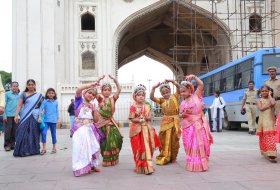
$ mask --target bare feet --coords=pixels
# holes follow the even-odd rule
[[[92,166],[91,171],[98,172],[102,171],[98,168],[94,167],[93,167]]]
[[[270,162],[275,163],[277,163],[276,157],[272,156],[269,156],[268,158]]]

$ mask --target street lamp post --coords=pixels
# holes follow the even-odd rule
[[[150,96],[150,82],[153,80],[151,79],[147,79],[148,83],[149,94]],[[149,102],[151,105],[151,101],[149,97]]]

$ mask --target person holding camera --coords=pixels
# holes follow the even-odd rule
[[[222,123],[224,116],[224,111],[225,103],[224,99],[220,96],[220,92],[219,91],[215,91],[214,95],[215,97],[211,106],[209,107],[212,108],[213,108],[212,116],[213,120],[213,127],[212,132],[222,132],[222,128],[223,122]],[[217,129],[217,120],[218,122],[219,127]]]
[[[254,81],[249,81],[248,84],[248,88],[249,89],[245,90],[242,102],[241,109],[241,114],[247,114],[249,130],[249,134],[254,135],[255,135],[256,127],[256,114],[257,104],[256,106],[257,98],[257,91],[254,87],[255,84]]]

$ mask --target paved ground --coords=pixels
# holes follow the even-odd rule
[[[69,131],[65,129],[58,130],[58,151],[56,155],[50,154],[50,146],[46,155],[42,156],[38,155],[24,158],[14,158],[11,152],[5,152],[3,149],[3,136],[0,137],[0,189],[26,189],[30,190],[51,189],[57,190],[64,189],[120,189],[130,189],[137,190],[154,189],[167,190],[172,189],[181,190],[206,190],[210,189],[217,190],[223,189],[228,190],[265,190],[280,190],[280,161],[276,164],[270,163],[260,156],[258,149],[258,140],[256,136],[249,136],[245,131],[227,131],[213,134],[215,143],[211,149],[210,166],[210,170],[206,172],[196,173],[188,172],[184,170],[185,160],[185,156],[182,145],[179,154],[177,163],[164,166],[155,166],[156,172],[150,176],[135,174],[133,171],[134,165],[128,135],[128,128],[121,128],[122,132],[125,137],[123,148],[121,152],[119,165],[107,168],[101,167],[102,172],[92,174],[82,177],[73,177],[71,169],[71,141],[69,137]],[[49,138],[48,142],[51,142]]]

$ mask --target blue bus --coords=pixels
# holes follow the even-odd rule
[[[227,64],[215,69],[205,74],[198,77],[203,80],[205,86],[204,89],[204,101],[207,108],[212,104],[214,97],[213,95],[215,91],[219,90],[226,103],[226,109],[228,117],[229,124],[228,128],[236,128],[241,127],[241,123],[248,121],[246,115],[241,115],[240,111],[243,97],[245,89],[248,88],[248,82],[252,79],[255,83],[255,88],[258,89],[263,85],[265,79],[269,78],[267,68],[271,66],[277,66],[277,73],[280,74],[280,48],[270,48],[259,50],[251,54],[231,62]]]

